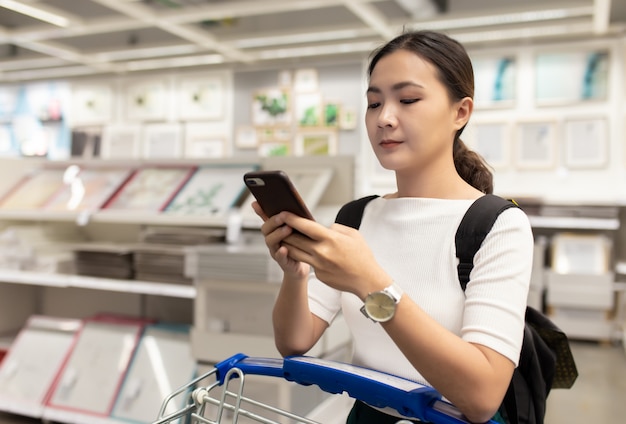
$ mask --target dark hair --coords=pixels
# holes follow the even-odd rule
[[[457,101],[474,95],[474,77],[472,63],[464,47],[457,41],[442,33],[431,31],[416,31],[403,33],[373,52],[368,71],[370,77],[379,60],[387,55],[399,50],[406,50],[412,52],[431,63],[438,71],[438,77],[445,87],[452,101]],[[493,176],[488,165],[481,156],[467,147],[460,138],[465,126],[455,134],[453,149],[453,158],[456,170],[465,181],[477,189],[485,193],[493,193]]]

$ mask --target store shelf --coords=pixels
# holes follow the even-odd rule
[[[529,216],[530,225],[534,228],[565,229],[590,230],[615,230],[619,229],[620,223],[619,219],[601,218],[564,217],[540,216]]]
[[[71,288],[69,287],[140,294],[164,296],[171,297],[193,299],[196,295],[196,288],[192,286],[175,284],[171,284],[134,280],[123,280],[64,274],[59,274],[35,272],[18,270],[0,270],[0,282],[55,287]]]

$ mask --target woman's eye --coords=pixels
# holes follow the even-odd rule
[[[404,104],[410,104],[418,102],[420,100],[417,98],[414,98],[410,99],[402,99],[400,102]]]
[[[373,103],[369,103],[368,105],[368,109],[374,109],[378,107],[379,105],[380,107],[380,103],[374,102]]]

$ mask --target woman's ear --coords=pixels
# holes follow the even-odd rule
[[[455,118],[455,122],[457,129],[463,128],[467,123],[473,111],[473,99],[470,97],[466,97],[455,103],[455,110],[456,114]]]

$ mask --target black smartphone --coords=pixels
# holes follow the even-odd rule
[[[270,217],[284,211],[288,211],[300,216],[313,220],[314,218],[286,173],[280,170],[264,170],[262,171],[252,171],[244,174],[244,181],[247,188],[252,193],[267,216]]]

